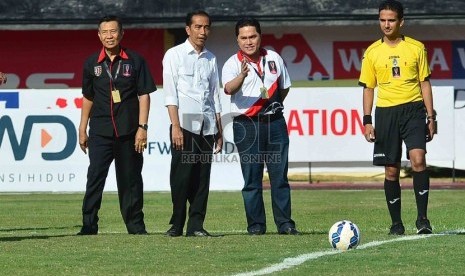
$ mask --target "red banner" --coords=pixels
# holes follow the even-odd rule
[[[81,87],[82,70],[84,61],[88,56],[102,47],[96,30],[34,30],[30,31],[0,31],[1,42],[0,47],[1,58],[0,65],[0,71],[8,73],[8,83],[4,87],[13,88],[74,88]],[[137,52],[145,58],[158,85],[162,83],[162,66],[161,62],[164,54],[164,29],[129,29],[125,31],[121,45]]]

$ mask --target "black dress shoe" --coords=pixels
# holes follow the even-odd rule
[[[97,235],[98,233],[98,227],[95,227],[83,226],[79,232],[78,231],[77,235]]]
[[[248,231],[249,235],[263,235],[265,234],[265,230],[261,228],[253,228],[255,229],[251,229]]]
[[[249,234],[250,235],[264,235],[266,232],[266,226],[258,224],[256,224],[248,228],[247,230]]]
[[[293,227],[289,227],[285,228],[286,229],[280,231],[279,234],[288,235],[300,235],[300,232],[295,229],[297,228]]]
[[[171,237],[175,237],[182,236],[182,229],[177,228],[179,227],[173,226],[164,234]]]
[[[148,232],[144,229],[145,230],[136,231],[138,232],[131,233],[129,234],[138,235],[148,235]]]
[[[208,232],[204,229],[203,229],[192,232],[188,232],[186,233],[186,237],[220,237],[224,235],[213,235]]]
[[[212,235],[205,230],[203,229],[199,230],[193,232],[190,232],[186,233],[186,237],[211,237]]]

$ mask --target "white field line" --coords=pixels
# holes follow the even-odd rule
[[[339,254],[344,252],[342,251],[330,249],[328,250],[299,255],[298,256],[284,259],[282,262],[274,264],[259,270],[236,274],[233,276],[247,276],[264,275],[269,274],[287,269],[300,265],[306,261],[316,259],[325,256]],[[437,236],[446,235],[461,234],[465,233],[465,230],[457,230],[455,231],[448,231],[440,234],[424,235],[405,236],[393,239],[380,241],[374,241],[358,246],[356,250],[361,250],[389,243],[395,242],[415,240]]]

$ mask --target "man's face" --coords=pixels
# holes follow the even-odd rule
[[[398,36],[400,32],[400,28],[403,24],[403,18],[401,21],[398,17],[398,16],[397,12],[390,10],[381,10],[379,14],[379,19],[380,27],[385,36],[389,38],[392,37],[394,38]]]
[[[197,50],[201,50],[204,46],[209,34],[210,30],[210,23],[209,18],[203,15],[194,15],[192,18],[192,23],[190,26],[186,26],[186,31],[189,37],[189,40],[194,46]]]
[[[261,42],[261,37],[254,26],[245,26],[241,28],[239,28],[239,33],[237,37],[238,47],[239,45],[240,50],[249,56],[253,56],[257,54],[259,54],[259,50]]]
[[[111,21],[107,22],[102,22],[100,25],[98,35],[104,47],[108,49],[112,49],[118,46],[123,36],[123,31],[122,33],[119,29],[118,23],[115,21]]]

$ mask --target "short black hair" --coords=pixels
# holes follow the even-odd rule
[[[393,11],[397,13],[399,19],[403,19],[404,15],[404,10],[403,6],[399,1],[393,0],[386,0],[388,1],[383,1],[379,6],[379,12],[381,12],[381,10],[389,10]]]
[[[187,13],[185,21],[186,26],[190,26],[192,24],[192,20],[193,16],[199,15],[207,17],[209,20],[209,24],[211,27],[211,19],[209,15],[206,11],[202,10],[197,10]]]
[[[260,22],[258,22],[258,20],[252,17],[244,17],[240,19],[239,19],[236,24],[236,36],[240,35],[239,34],[239,29],[243,27],[249,26],[254,27],[258,34],[262,34],[262,30],[260,27]]]
[[[100,19],[98,24],[98,28],[100,28],[101,23],[106,22],[116,21],[118,25],[120,33],[121,31],[122,33],[123,29],[122,19],[115,15],[105,15]]]

